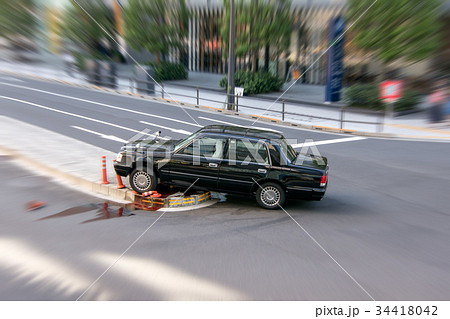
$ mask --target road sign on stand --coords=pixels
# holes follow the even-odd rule
[[[387,103],[386,108],[387,112],[391,117],[393,114],[393,104],[397,101],[402,97],[403,89],[403,81],[397,80],[386,80],[388,81],[383,81],[380,85],[380,99]]]
[[[403,81],[397,80],[389,80],[381,83],[380,88],[380,98],[385,101],[383,102],[389,103],[393,103],[397,101],[397,100],[401,98],[403,89]]]
[[[244,88],[240,87],[235,87],[235,95],[238,96],[243,96],[244,90]]]

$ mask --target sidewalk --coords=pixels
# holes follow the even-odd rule
[[[80,191],[97,193],[113,200],[122,202],[134,200],[134,194],[128,189],[117,189],[117,181],[112,161],[117,157],[115,153],[103,149],[51,131],[4,116],[0,116],[0,154],[13,156],[26,168],[54,178],[68,187],[75,187]],[[106,156],[107,162],[107,177],[110,184],[102,186],[101,161],[101,156]],[[67,145],[71,145],[70,152],[67,152]],[[124,184],[128,186],[127,181],[123,179]]]
[[[330,107],[330,104],[325,104],[324,98],[325,94],[325,86],[321,85],[317,85],[305,84],[289,82],[284,84],[280,92],[275,92],[260,94],[252,96],[264,100],[273,101],[277,99],[285,90],[290,89],[283,95],[282,99],[288,102],[299,103]],[[65,71],[65,67],[61,56],[54,55],[47,53],[31,56],[36,61],[30,65],[34,72],[38,71],[43,74],[55,79],[66,80],[84,81],[84,76],[78,74],[74,77],[69,76]],[[182,86],[186,88],[198,88],[201,90],[209,90],[224,94],[225,90],[219,86],[219,82],[226,75],[206,72],[198,72],[190,71],[188,80],[182,80],[168,81],[164,83],[167,86]],[[117,68],[119,90],[129,89],[129,79],[133,77],[133,69],[131,65],[116,64]],[[1,69],[15,68],[16,64],[24,72],[28,72],[26,63],[13,62],[5,59],[0,59]],[[343,107],[343,103],[331,103],[331,106]]]
[[[284,100],[288,102],[298,103],[302,103],[320,106],[328,107],[332,106],[337,107],[345,106],[340,102],[328,104],[324,103],[325,91],[325,86],[321,85],[303,84],[299,82],[292,84],[295,82],[289,82],[284,84],[280,92],[275,92],[253,95],[252,97],[266,100],[275,101],[285,90],[289,89],[282,97],[280,100]],[[165,85],[175,84],[195,88],[214,90],[222,93],[226,91],[219,86],[219,80],[226,75],[210,73],[189,71],[189,79],[185,80],[179,80],[166,82]]]
[[[379,129],[377,122],[383,120],[385,124],[382,128],[382,132],[402,138],[431,139],[438,139],[450,142],[450,126],[444,123],[437,126],[432,126],[428,123],[427,114],[423,112],[398,117],[381,119],[378,115],[355,113],[344,113],[344,119],[348,121],[355,121],[370,122],[371,124],[344,122],[342,126],[348,132],[355,131],[371,133],[377,133]],[[218,83],[222,75],[196,72],[190,72],[190,79],[181,81],[169,81],[164,84],[164,98],[197,105],[197,91],[194,85],[201,84],[211,90],[199,89],[199,105],[221,109],[225,108],[226,96],[225,91],[218,87]],[[313,128],[340,128],[340,108],[333,106],[316,106],[309,104],[302,104],[285,102],[285,112],[297,114],[285,114],[285,121],[302,125]],[[51,63],[42,61],[31,66],[27,64],[7,61],[0,61],[0,71],[12,72],[25,75],[42,77],[53,80],[64,81],[71,84],[84,85],[88,84],[81,73],[72,77],[65,73],[61,62],[56,59]],[[256,117],[262,116],[279,122],[282,118],[281,112],[282,108],[281,100],[274,104],[280,93],[275,91],[274,93],[266,94],[264,99],[246,96],[239,98],[239,112]],[[323,87],[310,85],[296,84],[283,97],[293,97],[302,94],[316,100],[323,95]],[[118,78],[118,91],[133,91],[130,87],[129,78]],[[156,84],[154,97],[162,97],[161,89]],[[119,74],[126,77],[127,71],[127,66],[121,66]],[[190,84],[189,88],[184,84]]]

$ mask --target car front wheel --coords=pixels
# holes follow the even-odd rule
[[[141,193],[147,192],[155,189],[157,185],[156,178],[151,170],[140,170],[134,169],[129,178],[129,182],[131,186],[136,192]]]
[[[285,193],[283,189],[278,184],[274,183],[266,183],[258,187],[256,194],[256,200],[260,206],[266,209],[277,209],[284,204],[285,198]]]

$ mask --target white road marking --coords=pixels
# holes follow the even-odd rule
[[[197,118],[215,122],[216,122],[233,126],[244,127],[246,128],[259,129],[282,134],[281,133],[279,130],[277,130],[269,128],[253,126],[248,126],[237,124],[219,120],[209,118],[200,116]]]
[[[197,118],[202,119],[215,122],[229,125],[236,126],[240,126],[242,125],[234,124],[229,122],[213,119],[205,117],[200,116]]]
[[[355,137],[344,138],[327,140],[311,142],[306,143],[292,144],[292,147],[295,148],[300,148],[306,146],[313,146],[329,144],[338,143],[355,141],[368,139],[364,137],[355,136]]]
[[[187,135],[191,135],[193,133],[180,129],[175,129],[168,127],[157,124],[152,123],[144,121],[140,121],[140,123],[152,126],[154,126],[169,130],[173,132]]]
[[[80,127],[76,126],[70,126],[76,129],[90,133],[101,137],[102,138],[111,140],[123,143],[127,143],[129,141],[120,138],[113,135],[106,135],[95,131]]]
[[[51,108],[49,107],[34,103],[22,100],[9,97],[5,96],[0,96],[0,98],[2,98],[22,103],[26,104],[47,110],[67,115],[83,119],[110,126],[118,128],[136,133],[138,133],[142,134],[142,132],[140,131],[119,125],[107,122],[92,118],[60,110]],[[144,135],[155,136],[154,134],[146,134]],[[166,139],[168,138],[161,137],[159,138]]]
[[[2,82],[0,82],[2,84],[34,91],[65,98],[93,104],[102,106],[123,111],[141,115],[146,116],[163,119],[184,124],[198,127],[202,127],[201,125],[180,120],[169,118],[165,116],[161,116],[133,110],[128,109],[116,106],[84,99],[66,95],[55,93],[43,90],[33,88],[29,88],[24,86],[18,85]]]

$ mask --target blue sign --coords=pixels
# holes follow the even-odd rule
[[[327,65],[327,80],[325,97],[325,101],[331,102],[335,102],[340,100],[341,91],[342,87],[343,71],[344,40],[344,36],[337,40],[344,32],[345,23],[341,16],[330,20],[329,33],[329,38],[331,47],[328,52]]]

